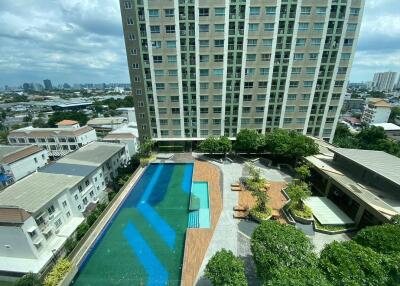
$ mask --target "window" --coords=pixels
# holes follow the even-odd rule
[[[47,210],[49,215],[53,214],[55,212],[55,208],[52,204]]]
[[[167,114],[167,109],[165,108],[159,108],[159,114]]]
[[[215,31],[216,32],[224,32],[224,24],[216,24],[214,25]]]
[[[209,70],[207,69],[200,69],[200,76],[209,76]]]
[[[295,94],[288,94],[288,100],[296,100],[297,95]]]
[[[276,11],[276,7],[266,7],[266,14],[269,15],[275,15]]]
[[[129,17],[125,20],[127,21],[127,25],[134,25],[134,22],[132,17]]]
[[[357,25],[357,23],[349,23],[347,29],[347,31],[352,32],[356,31]]]
[[[156,90],[164,90],[165,88],[165,83],[156,83]]]
[[[324,23],[314,23],[313,29],[317,31],[322,31],[324,26]]]
[[[70,211],[67,211],[66,213],[66,217],[69,218],[71,214],[70,215]]]
[[[245,71],[245,75],[248,76],[253,76],[255,73],[255,68],[246,68]]]
[[[131,1],[124,1],[124,5],[125,9],[132,9],[132,5]]]
[[[313,83],[313,81],[304,81],[303,86],[306,88],[308,88],[312,87]]]
[[[36,163],[38,163],[38,161],[36,157],[34,159],[35,164]]]
[[[299,86],[299,82],[297,81],[290,81],[290,87],[293,88],[297,88]]]
[[[160,76],[164,76],[164,70],[154,70],[154,73],[156,77]]]
[[[243,113],[250,113],[251,111],[251,107],[243,107],[242,110]]]
[[[295,110],[295,106],[287,106],[286,108],[286,112],[294,112]]]
[[[222,101],[222,95],[214,95],[213,97],[213,101],[217,101],[218,102]]]
[[[209,40],[201,40],[199,41],[200,47],[209,47]]]
[[[176,63],[177,61],[177,57],[175,56],[167,56],[168,63]]]
[[[166,33],[175,33],[175,25],[166,25],[165,27]]]
[[[213,89],[221,90],[223,87],[223,83],[221,82],[216,82],[214,83],[213,84]]]
[[[256,16],[260,15],[260,7],[250,7],[250,15],[252,16]]]
[[[261,101],[266,99],[266,95],[264,94],[257,94],[257,100]]]
[[[263,106],[261,107],[256,107],[256,111],[257,113],[261,113],[264,112],[264,107]]]
[[[264,39],[262,40],[263,46],[268,46],[268,47],[272,46],[273,40],[271,39]]]
[[[341,58],[341,60],[349,60],[350,58],[350,53],[342,53]]]
[[[129,33],[128,36],[128,40],[131,41],[135,40],[135,35],[133,33]]]
[[[162,63],[163,62],[162,57],[163,56],[153,56],[153,59],[154,63]]]
[[[160,49],[162,45],[161,41],[152,41],[152,47],[158,49],[159,47]]]
[[[178,88],[178,83],[170,83],[168,84],[170,89],[177,90]]]
[[[338,70],[338,74],[346,74],[347,72],[347,67],[339,67]]]
[[[274,31],[274,23],[265,23],[264,26],[264,30],[267,31]]]
[[[202,107],[200,109],[200,113],[203,114],[207,114],[208,112],[208,108]]]
[[[304,60],[304,54],[302,53],[295,53],[294,56],[294,60]]]
[[[260,68],[260,75],[265,75],[263,76],[268,75],[269,71],[269,69],[267,68]]]
[[[360,11],[360,9],[358,8],[350,8],[350,15],[353,16],[358,16]]]
[[[200,135],[203,136],[207,136],[208,134],[208,130],[200,130]]]
[[[304,15],[310,15],[311,13],[311,7],[301,7],[301,14]]]
[[[167,48],[176,48],[176,41],[167,41]]]
[[[256,54],[248,54],[246,58],[246,60],[250,62],[251,61],[256,61]]]
[[[209,55],[201,55],[199,56],[200,62],[209,62]]]
[[[155,34],[156,33],[160,33],[160,26],[152,25],[150,27],[151,33]]]
[[[267,53],[269,54],[261,54],[261,60],[264,61],[270,61],[271,55],[272,54]]]
[[[309,23],[300,22],[298,28],[300,31],[304,31],[308,30],[309,26]]]
[[[301,67],[293,67],[292,70],[291,74],[293,75],[294,74],[300,74],[301,72]]]
[[[215,9],[215,16],[224,16],[225,14],[225,8],[223,7],[218,7],[216,8]]]
[[[159,17],[159,10],[157,9],[149,9],[149,17]]]
[[[133,48],[130,49],[130,54],[133,55],[137,55],[137,49]]]
[[[353,39],[345,39],[344,42],[344,46],[352,46],[353,44]]]
[[[306,74],[310,75],[314,75],[315,73],[316,68],[314,67],[307,67],[306,70]]]
[[[214,46],[217,47],[224,47],[224,40],[215,40],[214,42]]]
[[[209,88],[209,84],[207,83],[200,83],[200,88],[201,90],[205,90]]]
[[[55,227],[58,228],[62,225],[62,222],[60,217],[59,219],[55,221]]]
[[[173,17],[174,15],[174,9],[165,9],[164,11],[165,17]]]
[[[258,88],[267,88],[268,83],[265,81],[259,81],[258,84]]]
[[[250,47],[253,47],[257,45],[257,39],[248,39],[247,45]]]
[[[75,200],[78,200],[78,195],[77,194],[74,196]]]
[[[141,66],[137,63],[132,63],[132,68],[135,69],[139,69],[140,67]]]
[[[168,70],[168,76],[177,76],[177,70],[176,69],[174,70]]]
[[[160,125],[164,126],[167,125],[168,125],[168,119],[160,119],[159,122],[160,120]]]
[[[296,41],[296,46],[305,46],[306,40],[305,38],[298,38]]]
[[[214,69],[213,73],[215,77],[216,76],[222,76],[223,74],[223,69]]]
[[[83,203],[86,205],[88,203],[88,199],[86,198],[87,197],[83,198]]]
[[[179,96],[171,96],[171,102],[179,102]]]
[[[259,29],[259,24],[250,23],[249,26],[249,31],[258,31]]]
[[[201,95],[200,97],[200,101],[203,102],[207,102],[209,97],[206,95]]]
[[[64,201],[63,200],[62,205],[64,208],[67,207],[67,203],[68,202]]]
[[[214,107],[213,109],[213,113],[218,114],[222,113],[221,112],[221,107]]]
[[[244,84],[244,88],[248,89],[249,88],[253,88],[253,82],[245,82]]]
[[[317,60],[318,56],[318,53],[310,53],[309,55],[309,59],[312,60]]]
[[[214,62],[223,62],[223,57],[225,56],[221,55],[214,55]]]
[[[326,7],[317,7],[316,10],[316,14],[318,15],[322,15],[326,14]]]
[[[199,16],[209,16],[209,8],[199,8]]]
[[[315,46],[319,46],[321,43],[321,38],[312,38],[311,41],[311,45]]]
[[[252,100],[252,95],[250,94],[247,94],[243,95],[243,101],[248,101],[248,102]]]
[[[199,27],[199,31],[202,32],[209,32],[209,25],[207,24],[200,24]]]

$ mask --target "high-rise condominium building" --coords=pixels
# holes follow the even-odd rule
[[[235,137],[240,128],[253,128],[264,134],[275,128],[292,129],[302,133],[332,140],[342,105],[358,37],[363,10],[364,0],[171,0],[120,0],[121,10],[128,61],[139,131],[142,139],[151,138],[157,141],[196,141],[211,135]]]
[[[375,90],[382,91],[392,91],[394,88],[397,76],[397,72],[384,72],[382,73],[376,73],[374,74],[373,83],[373,87]]]

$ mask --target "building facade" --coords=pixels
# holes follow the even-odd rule
[[[383,99],[377,98],[372,98],[367,101],[367,102],[364,108],[364,110],[362,116],[362,122],[368,124],[384,123],[388,122],[389,117],[391,113],[391,106],[388,102]]]
[[[373,89],[379,91],[384,91],[388,92],[393,91],[396,82],[397,76],[397,72],[385,72],[381,73],[376,73],[374,74],[373,83]]]
[[[106,188],[108,183],[117,176],[118,168],[123,166],[129,161],[129,153],[127,147],[123,144],[118,144],[99,142],[94,142],[68,155],[54,163],[23,179],[10,186],[0,193],[0,276],[12,276],[17,277],[29,272],[38,273],[61,252],[66,241],[83,221],[87,209],[91,205],[107,200]]]
[[[264,134],[275,128],[293,129],[302,133],[332,140],[342,105],[356,46],[365,0],[327,0],[323,1],[301,0],[236,0],[191,1],[176,0],[170,1],[152,0],[120,0],[127,56],[138,124],[141,140],[151,138],[156,141],[175,141],[200,140],[211,135],[223,135],[234,138],[241,128],[253,128]]]
[[[0,189],[4,188],[10,185],[24,177],[36,171],[40,168],[45,166],[48,162],[49,158],[47,150],[36,146],[16,146],[0,145]]]
[[[66,126],[60,125],[59,128],[38,128],[28,127],[14,130],[9,133],[8,138],[8,142],[12,145],[22,146],[25,145],[33,145],[41,147],[47,150],[49,154],[49,156],[54,158],[61,157],[82,147],[92,142],[97,140],[96,131],[89,126],[85,126],[76,128],[72,126]]]

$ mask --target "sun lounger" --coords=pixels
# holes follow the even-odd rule
[[[242,188],[240,187],[231,187],[231,190],[234,191],[242,191]]]
[[[233,183],[232,182],[231,187],[240,187],[240,184],[238,183]]]
[[[248,209],[249,208],[241,205],[237,205],[232,209],[235,211],[247,211]]]

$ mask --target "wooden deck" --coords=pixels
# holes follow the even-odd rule
[[[283,195],[281,191],[287,184],[284,182],[273,182],[269,181],[270,187],[267,193],[269,198],[267,205],[272,209],[273,213],[279,213],[287,201]],[[247,190],[239,192],[239,206],[250,209],[256,206],[256,199],[252,195],[250,191]],[[287,223],[285,219],[281,216],[282,218],[278,220],[282,223]],[[235,215],[240,218],[239,214]]]
[[[207,181],[209,186],[210,205],[211,217],[211,229],[198,229],[192,228],[187,230],[181,280],[181,286],[191,286],[195,284],[199,270],[203,261],[217,223],[222,210],[222,189],[221,182],[222,180],[220,170],[216,166],[209,163],[196,160],[194,164],[194,168],[193,181]]]

